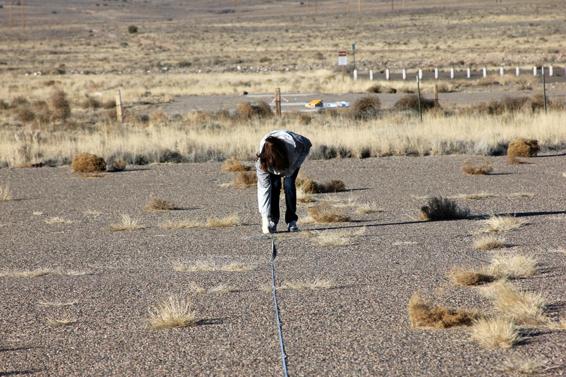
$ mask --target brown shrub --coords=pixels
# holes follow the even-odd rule
[[[246,102],[242,102],[238,104],[236,110],[237,116],[241,119],[263,118],[267,118],[273,116],[273,113],[271,109],[270,105],[263,101],[259,101],[254,103]]]
[[[376,93],[374,94],[382,93],[383,89],[381,85],[379,84],[375,84],[371,86],[366,90],[369,93]]]
[[[457,285],[470,286],[474,286],[492,282],[496,279],[493,276],[476,271],[466,270],[459,268],[457,268],[452,270],[449,274],[450,279]]]
[[[34,113],[37,120],[42,123],[46,123],[50,121],[51,117],[51,112],[47,103],[48,102],[42,101],[34,101],[32,104],[32,110]]]
[[[162,199],[156,198],[150,198],[150,199],[146,204],[144,208],[145,211],[168,211],[177,209],[177,207],[173,204],[172,203]]]
[[[417,95],[413,94],[409,94],[402,97],[394,104],[394,108],[401,111],[405,110],[418,111],[419,109],[419,99]],[[434,100],[421,97],[421,108],[423,112],[427,111],[439,106],[436,104]]]
[[[239,188],[247,188],[253,186],[257,184],[257,177],[256,172],[249,172],[241,171],[236,173],[233,183],[234,187]]]
[[[434,197],[429,199],[427,205],[422,207],[420,217],[422,220],[439,221],[445,220],[464,219],[469,216],[469,210],[460,208],[455,202],[449,199],[441,197]]]
[[[518,138],[511,141],[508,147],[507,151],[507,155],[509,163],[518,163],[517,157],[532,157],[537,155],[540,149],[538,145],[538,141],[533,139]]]
[[[86,99],[81,102],[81,107],[85,109],[91,109],[95,110],[101,107],[102,105],[100,101],[99,100],[95,98],[90,96],[86,96]]]
[[[51,97],[49,99],[49,105],[50,107],[52,120],[59,120],[63,121],[69,118],[71,114],[71,109],[70,104],[64,91],[60,90],[56,90],[56,91],[52,93]]]
[[[25,106],[29,105],[29,102],[25,97],[21,96],[16,96],[11,102],[11,107],[14,108]]]
[[[107,166],[107,171],[110,172],[118,172],[126,170],[127,164],[124,160],[116,160]]]
[[[239,172],[250,171],[252,167],[242,164],[242,162],[236,159],[232,158],[225,161],[224,162],[221,169],[226,172]]]
[[[471,161],[466,161],[462,167],[462,171],[467,175],[486,175],[490,174],[493,170],[493,168],[490,162],[486,160],[478,163],[474,163]]]
[[[15,113],[16,119],[21,122],[27,123],[31,122],[35,120],[35,114],[30,108],[26,106],[24,106],[16,108]]]
[[[378,116],[381,105],[379,98],[372,96],[365,96],[356,100],[353,105],[351,109],[351,113],[354,118],[362,120],[370,119],[374,118]]]
[[[71,168],[72,167],[73,172],[86,173],[102,172],[106,170],[106,163],[104,159],[93,154],[85,153],[81,153],[73,157]]]
[[[308,215],[318,223],[328,223],[347,222],[351,220],[350,216],[345,215],[340,211],[326,203],[322,203],[318,205],[308,208]]]
[[[408,313],[412,328],[448,328],[458,326],[470,326],[479,315],[467,311],[450,309],[441,306],[431,306],[422,299],[418,294],[414,294],[411,298],[408,304]]]
[[[116,104],[115,100],[109,99],[111,100],[107,100],[101,103],[101,106],[105,109],[114,109],[116,108]]]
[[[346,186],[344,182],[340,180],[332,180],[328,182],[322,183],[317,182],[307,177],[298,177],[296,181],[296,185],[300,188],[306,193],[332,193],[341,192],[346,190]]]

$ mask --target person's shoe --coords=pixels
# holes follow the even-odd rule
[[[276,230],[277,224],[267,218],[262,218],[262,232],[265,234],[276,233]]]
[[[291,232],[297,232],[299,231],[299,227],[297,225],[296,221],[291,221],[288,225],[288,231]]]

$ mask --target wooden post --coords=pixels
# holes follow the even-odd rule
[[[275,97],[275,102],[276,114],[277,116],[281,116],[282,111],[281,110],[281,93],[280,88],[276,88]]]
[[[434,98],[435,106],[438,106],[439,103],[439,99],[438,86],[439,85],[435,84],[434,89]]]
[[[418,101],[418,108],[420,120],[422,123],[423,118],[421,100],[420,81],[418,75],[417,76],[417,83]]]
[[[358,77],[357,69],[354,69],[353,72],[353,80],[356,81]]]
[[[543,87],[544,107],[545,113],[547,113],[548,112],[547,107],[547,97],[546,86],[546,82],[545,78],[546,74],[545,74],[544,70],[542,71]]]
[[[117,94],[116,95],[116,112],[117,120],[119,123],[123,123],[124,116],[122,99],[121,94],[121,90],[118,90]]]

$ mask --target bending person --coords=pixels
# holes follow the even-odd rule
[[[286,205],[285,220],[288,231],[295,232],[299,230],[297,223],[298,217],[296,213],[296,180],[300,167],[306,158],[311,148],[310,140],[293,132],[285,130],[276,130],[265,135],[260,142],[256,165],[258,194],[258,203],[259,211],[262,217],[262,233],[275,233],[280,218],[279,199],[281,188],[281,178],[284,177],[283,183]]]

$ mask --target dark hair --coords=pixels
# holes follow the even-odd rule
[[[286,170],[289,166],[289,161],[286,150],[284,141],[272,136],[266,138],[262,151],[258,155],[261,169],[267,172],[269,168],[279,172]]]

